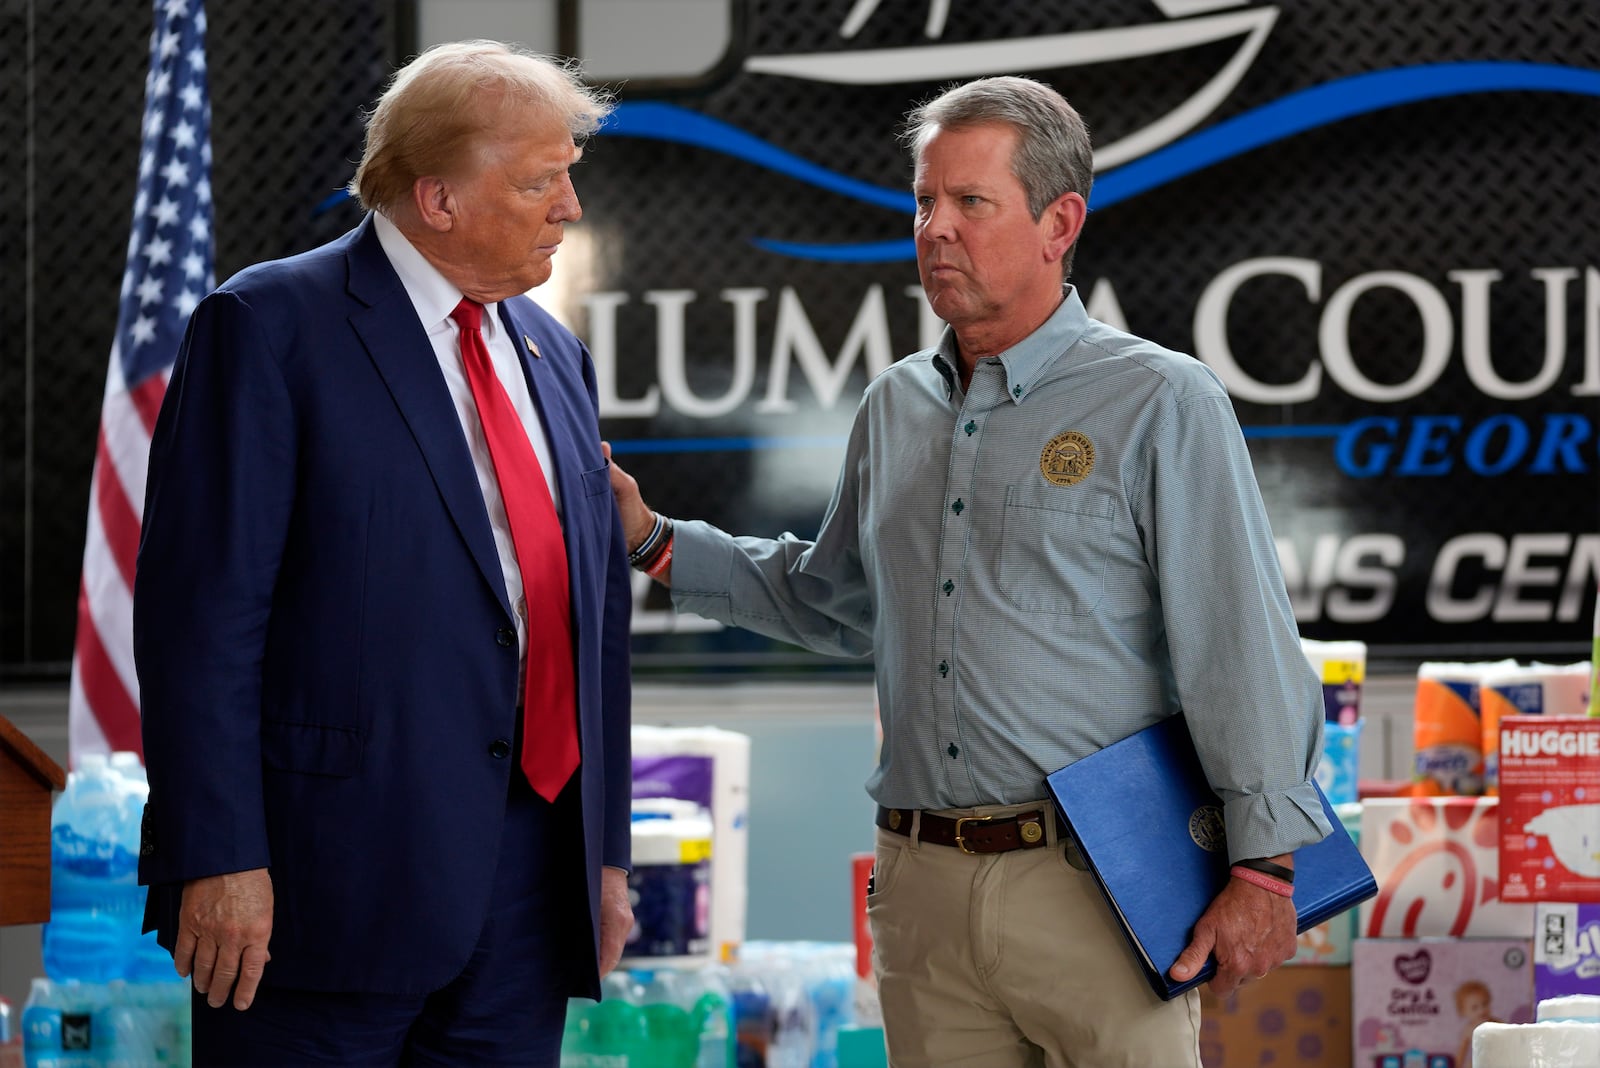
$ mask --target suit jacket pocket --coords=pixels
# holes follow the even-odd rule
[[[610,469],[608,465],[597,469],[582,471],[582,478],[585,496],[594,496],[610,492]]]
[[[361,733],[356,729],[307,723],[267,720],[262,725],[262,748],[263,760],[267,767],[280,771],[334,777],[348,777],[360,771],[363,743]]]

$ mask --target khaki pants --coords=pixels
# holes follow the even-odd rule
[[[1052,817],[1046,821],[1048,847],[984,855],[917,841],[919,814],[908,837],[877,829],[874,886],[867,903],[890,1065],[899,1068],[1199,1068],[1200,1009],[1197,991],[1163,1003],[1147,986],[1090,875],[1068,863]],[[1048,803],[940,811],[938,815],[1004,815],[1050,807]]]

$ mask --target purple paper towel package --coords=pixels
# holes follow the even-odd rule
[[[1535,910],[1534,955],[1534,982],[1536,1002],[1556,997],[1585,994],[1600,995],[1600,903],[1539,903]]]

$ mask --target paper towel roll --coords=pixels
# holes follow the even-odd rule
[[[748,735],[713,727],[664,727],[636,725],[632,729],[634,798],[673,797],[694,801],[710,810],[713,827],[713,845],[711,861],[711,937],[714,957],[726,961],[745,937],[748,888],[748,815],[750,784],[750,739]]]
[[[1535,1020],[1542,1022],[1551,1021],[1582,1022],[1600,1024],[1600,995],[1579,994],[1554,997],[1538,1001]]]
[[[1567,665],[1536,663],[1525,666],[1514,665],[1484,672],[1479,681],[1479,698],[1482,726],[1482,750],[1484,761],[1484,794],[1498,794],[1498,766],[1501,722],[1505,716],[1517,715],[1583,716],[1588,702],[1590,664],[1586,661]]]
[[[1472,1068],[1591,1068],[1600,1063],[1600,1024],[1564,1022],[1539,1022],[1528,1024],[1483,1023],[1472,1032]]]

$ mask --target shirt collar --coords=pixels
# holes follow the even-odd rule
[[[398,227],[381,212],[374,212],[374,226],[379,242],[403,285],[425,328],[431,333],[447,319],[465,295],[452,283],[415,247]],[[500,327],[498,316],[498,302],[485,305],[482,328],[487,341]]]
[[[1087,331],[1089,318],[1074,285],[1065,285],[1063,301],[1047,320],[1031,334],[997,356],[1005,371],[1008,396],[1015,402],[1020,402],[1040,382],[1051,365]],[[935,366],[953,390],[958,363],[956,336],[947,325],[934,355]]]

